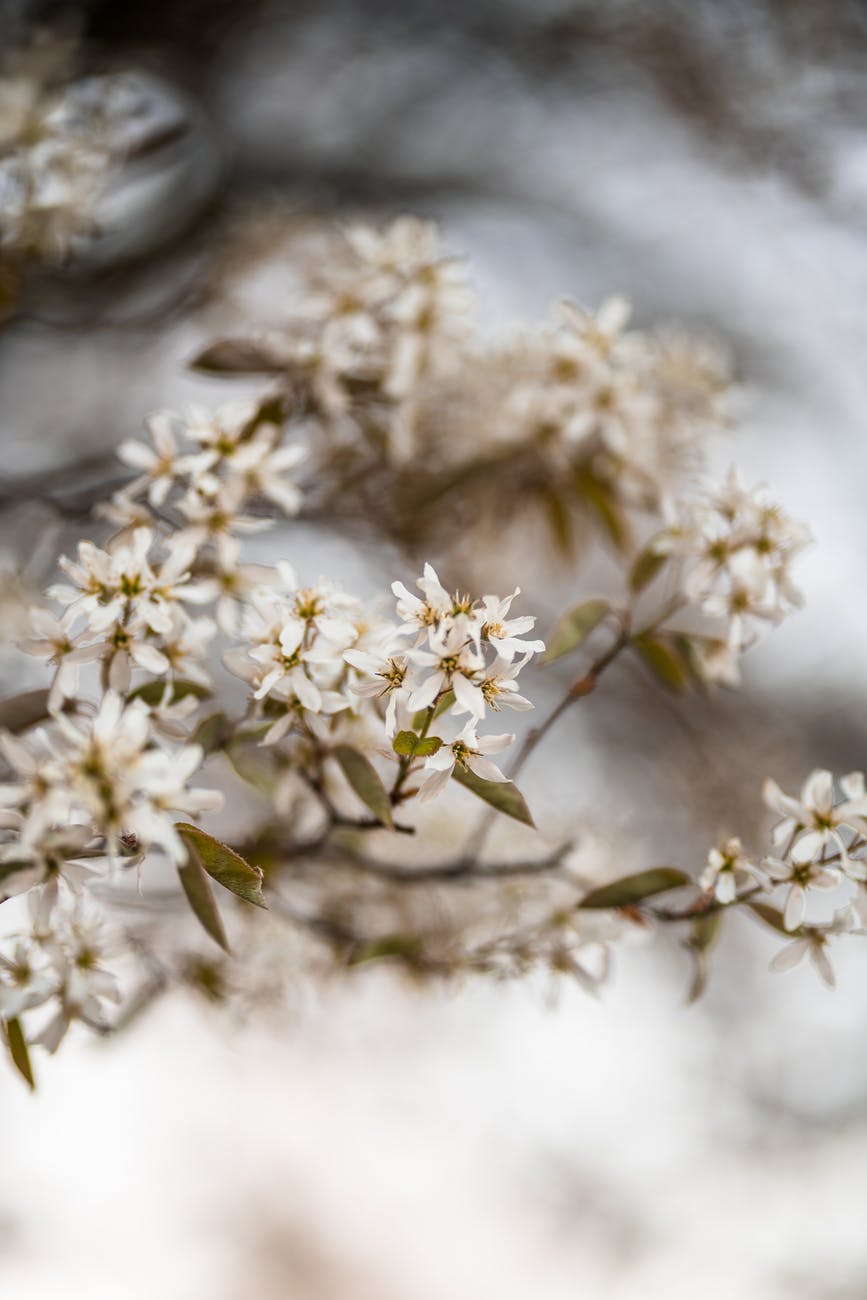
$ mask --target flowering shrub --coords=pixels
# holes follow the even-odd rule
[[[276,994],[297,967],[392,959],[421,977],[478,972],[502,978],[542,967],[596,987],[615,941],[655,925],[685,928],[700,992],[707,953],[725,913],[739,907],[786,936],[777,969],[808,953],[827,982],[829,941],[865,925],[867,805],[863,777],[813,773],[797,800],[768,783],[764,798],[780,818],[769,853],[750,854],[735,837],[712,849],[703,871],[658,867],[589,890],[573,869],[571,844],[550,845],[517,785],[523,768],[562,715],[591,692],[614,660],[629,653],[666,686],[681,691],[738,683],[743,652],[801,601],[790,568],[809,537],[764,491],[749,489],[734,471],[718,486],[704,478],[703,445],[725,425],[725,376],[716,355],[683,339],[628,331],[628,305],[614,298],[594,314],[563,303],[554,326],[508,345],[485,345],[474,331],[462,264],[441,255],[434,226],[405,216],[382,228],[355,227],[299,238],[301,282],[289,321],[209,344],[193,362],[203,372],[264,376],[258,396],[146,419],[147,440],[123,443],[119,457],[136,475],[99,506],[104,541],[82,540],[31,619],[20,649],[47,662],[46,688],[0,702],[0,748],[7,771],[0,790],[1,1014],[13,1062],[32,1081],[29,1044],[56,1049],[73,1021],[105,1033],[173,984],[192,984],[213,999],[242,1002]],[[273,567],[247,561],[243,541],[283,516],[363,518],[408,555],[426,545],[457,565],[442,528],[469,535],[496,499],[541,504],[555,541],[569,557],[586,518],[599,524],[623,566],[623,600],[588,597],[565,612],[544,641],[537,637],[531,600],[450,590],[429,562],[415,581],[394,580],[388,609],[279,561]],[[564,659],[578,665],[561,701],[519,743],[497,718],[532,710],[537,671]],[[218,781],[246,784],[245,831],[220,838],[196,824],[223,801],[195,777],[205,761]],[[481,814],[454,851],[425,807],[456,789]],[[495,817],[521,824],[529,852],[503,860],[485,851]],[[835,885],[848,893],[830,920],[807,917],[812,891]],[[527,884],[517,915],[509,881]],[[428,839],[418,859],[402,846]]]

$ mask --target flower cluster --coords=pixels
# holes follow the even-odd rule
[[[359,224],[335,232],[324,256],[313,257],[304,269],[306,284],[289,322],[253,342],[267,359],[269,368],[289,373],[296,403],[306,419],[315,418],[321,429],[341,442],[362,440],[381,449],[388,461],[407,463],[416,451],[421,399],[435,378],[447,373],[459,354],[455,347],[467,334],[471,299],[459,261],[443,255],[435,225],[404,215],[381,230]]]
[[[117,979],[106,964],[119,950],[118,938],[92,910],[77,899],[71,910],[65,911],[52,906],[52,900],[45,893],[31,895],[30,926],[27,931],[4,941],[0,953],[0,1018],[12,1019],[48,1006],[50,1014],[29,1040],[52,1052],[56,1051],[73,1021],[80,1021],[92,1029],[103,1031],[111,1026],[108,1004],[121,1002],[121,990]]]
[[[678,335],[627,330],[631,307],[621,296],[606,300],[595,312],[561,301],[554,324],[507,339],[485,339],[471,324],[470,299],[460,262],[442,255],[434,225],[403,216],[388,225],[306,231],[287,240],[257,239],[254,256],[287,260],[303,285],[290,319],[237,339],[216,339],[194,363],[206,372],[271,374],[279,380],[293,421],[316,430],[317,461],[326,473],[356,466],[352,490],[366,502],[368,487],[399,529],[417,523],[427,489],[449,483],[453,497],[469,498],[476,509],[466,514],[480,526],[489,505],[499,512],[507,496],[520,508],[540,503],[560,537],[563,518],[588,509],[619,542],[629,533],[627,513],[635,509],[658,514],[667,490],[700,464],[708,435],[727,426],[725,396],[729,383],[723,359],[709,346]]]
[[[88,718],[57,713],[26,741],[10,734],[0,734],[0,746],[13,779],[0,787],[0,824],[14,834],[0,849],[4,893],[9,895],[64,874],[69,863],[92,857],[117,859],[143,854],[155,846],[182,864],[188,855],[174,827],[171,811],[195,815],[221,805],[221,796],[216,791],[188,789],[188,781],[203,759],[198,745],[184,745],[171,751],[158,741],[148,706],[139,698],[125,705],[119,693],[108,691],[95,714]]]
[[[0,79],[0,250],[20,256],[58,262],[67,256],[81,236],[95,230],[95,207],[106,186],[114,152],[106,121],[115,85],[122,84],[122,77],[93,78],[63,85],[60,75],[68,53],[61,45],[41,44],[16,55]]]
[[[268,579],[268,571],[259,566],[242,564],[240,543],[243,536],[268,529],[271,519],[251,512],[255,507],[275,508],[286,516],[298,513],[303,495],[292,474],[307,453],[303,445],[284,443],[281,425],[270,417],[273,413],[267,404],[249,401],[226,404],[211,412],[197,406],[190,409],[185,419],[166,411],[154,413],[145,423],[152,444],[130,439],[119,450],[120,457],[140,473],[117,493],[103,513],[125,531],[167,520],[172,523],[172,553],[184,557],[202,580],[196,589],[217,600],[216,619],[223,632],[236,631],[243,601],[252,589]]]
[[[710,348],[676,336],[656,336],[627,330],[631,305],[620,296],[606,299],[595,313],[568,302],[557,304],[558,322],[518,352],[512,370],[517,379],[506,391],[503,427],[510,440],[535,443],[558,469],[578,463],[599,482],[608,485],[620,495],[653,509],[659,506],[663,482],[694,463],[708,431],[722,426],[725,418],[721,398],[727,383],[723,361]]]
[[[442,790],[456,765],[487,780],[502,781],[505,777],[486,755],[502,751],[513,739],[512,735],[478,736],[477,731],[488,710],[497,711],[504,705],[519,710],[533,707],[518,691],[517,676],[534,654],[544,649],[544,642],[524,637],[535,626],[533,616],[510,617],[510,606],[518,592],[504,599],[490,595],[479,599],[447,592],[430,564],[418,581],[419,597],[397,581],[393,585],[399,622],[366,619],[360,602],[325,583],[302,589],[288,564],[278,565],[280,584],[253,591],[243,628],[247,648],[226,655],[227,666],[252,686],[252,698],[271,720],[262,741],[274,745],[292,731],[326,738],[322,720],[342,713],[357,714],[365,705],[382,708],[386,735],[392,739],[399,728],[413,732],[417,716],[426,773],[418,794],[424,800]],[[455,718],[452,739],[428,734],[436,718],[440,732]]]
[[[791,577],[792,561],[810,540],[809,531],[770,500],[764,487],[747,490],[737,470],[732,469],[722,487],[710,486],[700,496],[680,505],[676,522],[652,541],[648,552],[661,560],[670,559],[680,563],[673,611],[690,604],[721,626],[719,635],[695,637],[695,649],[701,660],[700,669],[705,679],[737,684],[739,655],[757,640],[761,624],[777,624],[803,600]]]
[[[771,834],[773,852],[757,862],[750,859],[739,839],[733,837],[711,851],[698,883],[723,906],[772,894],[778,888],[785,888],[782,912],[774,924],[793,938],[772,960],[772,970],[786,970],[808,954],[825,982],[833,987],[834,979],[827,952],[830,938],[839,934],[863,932],[867,919],[867,794],[864,775],[858,771],[842,776],[836,784],[830,771],[818,768],[809,775],[797,797],[785,794],[774,780],[766,780],[763,792],[766,805],[780,817]],[[815,922],[807,919],[808,900],[815,891],[838,891],[848,886],[846,905],[836,909],[830,920]],[[766,911],[759,915],[766,920],[777,915]]]
[[[558,327],[518,350],[473,351],[464,344],[467,298],[460,266],[442,255],[431,225],[404,217],[382,230],[354,227],[334,237],[334,257],[311,261],[288,329],[245,352],[221,344],[210,358],[283,376],[277,391],[210,410],[159,411],[146,421],[149,442],[125,441],[119,455],[136,473],[100,510],[114,530],[105,541],[81,540],[17,644],[51,666],[47,687],[0,703],[0,899],[8,919],[30,916],[0,942],[0,1029],[18,1060],[30,1041],[54,1049],[75,1019],[101,1030],[119,993],[100,917],[124,899],[119,869],[135,867],[143,890],[155,880],[142,866],[150,853],[178,868],[180,905],[188,905],[220,954],[221,967],[128,930],[125,951],[145,952],[152,983],[241,989],[210,878],[254,908],[270,905],[349,964],[386,954],[421,972],[515,974],[540,966],[594,985],[607,967],[608,941],[621,926],[644,927],[642,877],[591,892],[568,870],[569,844],[538,860],[489,863],[481,858],[493,811],[532,828],[532,815],[514,782],[538,742],[622,651],[634,651],[671,686],[693,677],[731,681],[758,624],[776,622],[800,601],[789,568],[808,536],[760,491],[748,492],[736,475],[681,509],[632,564],[628,608],[595,598],[566,613],[550,637],[549,661],[585,651],[588,636],[610,640],[540,726],[529,732],[507,779],[498,758],[515,741],[490,715],[533,708],[520,676],[542,650],[533,615],[512,611],[520,589],[505,597],[449,591],[429,563],[412,587],[395,581],[390,615],[323,579],[307,586],[284,559],[272,567],[244,561],[242,539],[307,506],[317,513],[368,484],[392,542],[411,515],[414,545],[424,538],[424,510],[446,500],[466,519],[464,491],[494,490],[498,512],[537,490],[560,522],[583,493],[626,555],[632,552],[620,509],[650,510],[659,529],[666,476],[686,466],[693,441],[721,423],[722,380],[712,357],[681,342],[628,331],[627,304],[612,298],[595,314],[563,305]],[[773,855],[755,863],[735,837],[712,850],[698,882],[669,867],[645,873],[649,895],[690,885],[697,894],[689,910],[658,918],[693,921],[788,886],[778,926],[795,944],[778,966],[808,950],[824,974],[828,937],[867,920],[867,796],[860,775],[843,778],[836,800],[830,774],[821,772],[795,801],[769,785],[767,798],[783,818]],[[441,796],[453,779],[490,810],[453,862],[397,863],[391,856],[418,829],[407,809]],[[450,934],[402,902],[384,939],[375,905],[393,885],[445,883],[455,877],[485,881],[503,909],[462,910]],[[190,784],[209,755],[265,797],[269,811],[244,843],[226,844],[191,822],[220,806],[221,794]],[[810,890],[847,881],[857,891],[850,907],[822,926],[804,920]],[[540,911],[529,927],[499,877],[535,877]],[[242,711],[223,692],[211,644],[220,633],[231,642],[222,664],[248,688]],[[669,626],[690,604],[724,625],[717,635]],[[646,587],[665,572],[669,584],[656,620],[637,618]],[[361,849],[367,831],[395,833],[376,857]],[[329,895],[333,872],[372,884]],[[308,892],[280,888],[306,874]]]

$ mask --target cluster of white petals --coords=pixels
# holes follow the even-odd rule
[[[809,531],[768,498],[765,488],[747,489],[736,469],[731,470],[723,486],[712,485],[697,498],[678,504],[676,522],[652,543],[654,553],[680,561],[679,589],[681,603],[693,605],[722,628],[718,637],[707,639],[708,651],[706,677],[735,684],[738,679],[738,655],[756,641],[761,624],[777,624],[803,600],[791,577],[791,562],[810,541]]]
[[[130,439],[119,448],[121,458],[140,473],[115,495],[103,513],[126,532],[170,520],[172,554],[189,559],[201,579],[192,598],[216,599],[216,619],[223,632],[235,632],[246,596],[269,577],[267,569],[241,563],[241,538],[268,529],[273,521],[262,509],[294,516],[302,506],[302,493],[292,473],[307,454],[303,445],[285,442],[282,427],[269,418],[269,410],[253,400],[228,403],[212,411],[192,406],[183,418],[163,410],[145,421],[151,444]]]
[[[554,322],[506,339],[487,339],[478,328],[462,261],[444,253],[434,223],[403,215],[390,223],[308,230],[279,245],[281,264],[287,260],[302,285],[289,316],[266,329],[250,329],[244,338],[217,340],[199,358],[202,369],[241,374],[254,368],[282,378],[300,424],[315,429],[317,446],[354,450],[365,465],[384,464],[396,473],[423,458],[425,473],[450,472],[462,464],[473,473],[482,463],[500,471],[512,454],[529,458],[541,495],[569,503],[581,499],[595,506],[659,510],[667,489],[701,464],[708,437],[728,426],[726,396],[730,383],[726,360],[707,343],[673,333],[653,333],[629,328],[631,306],[622,296],[607,298],[595,312],[567,301],[556,303]],[[247,258],[273,257],[275,251],[265,239],[263,251],[249,249]]]
[[[512,441],[533,441],[562,466],[580,452],[599,481],[616,487],[617,494],[647,507],[658,506],[666,479],[696,462],[699,444],[725,421],[722,397],[728,382],[723,361],[711,348],[677,336],[656,336],[627,328],[632,310],[626,298],[618,296],[605,300],[595,313],[566,301],[557,304],[557,325],[528,340],[512,367],[516,379],[506,390],[503,426]]]
[[[417,583],[419,596],[399,582],[393,583],[398,621],[368,618],[360,602],[323,581],[314,587],[300,587],[289,565],[279,564],[279,582],[253,591],[243,624],[244,648],[226,654],[227,666],[251,685],[253,705],[270,720],[262,742],[273,745],[292,732],[324,735],[323,720],[341,714],[356,715],[365,708],[382,721],[385,739],[391,740],[399,728],[412,730],[419,715],[419,737],[432,747],[431,724],[436,720],[438,750],[427,755],[419,797],[427,800],[443,788],[456,765],[490,781],[506,779],[487,755],[499,752],[514,740],[512,735],[479,736],[477,732],[487,713],[505,707],[522,710],[533,706],[518,690],[517,676],[533,655],[545,649],[542,640],[525,638],[536,622],[532,616],[510,617],[510,607],[518,591],[504,599],[489,594],[480,599],[447,592],[429,563]]]
[[[109,1005],[121,1002],[121,986],[107,964],[119,951],[118,936],[79,898],[67,909],[57,908],[51,896],[44,892],[31,894],[29,929],[0,942],[0,1017],[10,1019],[46,1008],[39,1030],[32,1033],[29,1040],[55,1052],[73,1021],[80,1021],[99,1032],[111,1026]]]
[[[698,883],[723,906],[757,897],[770,898],[781,888],[784,892],[778,926],[793,938],[772,960],[772,970],[786,970],[808,955],[826,984],[833,986],[834,978],[827,950],[832,936],[864,932],[867,925],[867,790],[863,773],[854,771],[835,780],[830,770],[816,769],[807,777],[798,796],[786,795],[775,781],[768,779],[763,787],[764,802],[779,818],[771,833],[773,852],[757,861],[750,858],[738,838],[731,838],[712,850]],[[833,891],[841,903],[829,919],[810,920],[807,908],[812,894]]]
[[[170,748],[156,733],[148,706],[139,698],[125,704],[121,695],[109,690],[92,716],[59,712],[25,739],[0,732],[0,749],[13,777],[0,787],[0,822],[13,836],[0,849],[4,895],[12,894],[63,873],[68,862],[96,856],[116,861],[121,855],[135,856],[157,847],[181,864],[188,854],[174,828],[173,811],[194,815],[221,806],[221,798],[216,791],[189,789],[188,782],[204,757],[198,744]]]
[[[61,79],[67,52],[61,45],[45,43],[11,56],[0,79],[0,251],[51,262],[63,260],[82,237],[96,230],[96,205],[106,188],[115,157],[110,120],[119,111],[130,111],[125,99],[125,79],[120,75],[88,78],[73,83]]]

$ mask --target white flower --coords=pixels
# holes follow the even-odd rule
[[[187,782],[202,760],[202,750],[194,744],[169,753],[153,742],[149,711],[139,699],[124,707],[121,696],[107,691],[93,720],[86,722],[59,714],[55,720],[57,735],[44,738],[50,755],[38,762],[25,746],[9,737],[1,738],[8,757],[24,779],[17,798],[27,809],[21,832],[22,844],[37,843],[48,826],[85,820],[106,839],[110,854],[117,855],[122,839],[131,836],[144,848],[155,844],[180,863],[186,860],[186,852],[169,814],[173,811],[195,814],[221,806],[222,798],[216,791],[187,789]]]
[[[18,1017],[23,1012],[43,1004],[56,993],[58,985],[57,977],[45,956],[39,949],[22,941],[17,941],[9,955],[0,952],[0,1014],[5,1018]]]
[[[420,677],[409,698],[409,706],[417,711],[432,705],[442,692],[451,689],[462,708],[478,716],[480,693],[473,685],[484,665],[484,658],[473,648],[464,620],[460,619],[443,628],[431,631],[428,650],[411,649],[408,656],[413,664],[431,671],[428,677]]]
[[[234,554],[234,533],[251,534],[267,530],[271,526],[272,520],[244,514],[244,508],[249,494],[242,478],[234,478],[224,481],[208,480],[207,475],[202,481],[195,481],[177,505],[189,524],[174,536],[177,544],[191,547],[194,551],[206,543],[215,545],[221,564],[231,563]]]
[[[74,698],[78,690],[81,664],[99,659],[104,651],[100,643],[86,644],[86,632],[73,633],[73,629],[78,617],[76,609],[66,610],[59,619],[45,609],[34,607],[29,612],[29,621],[34,635],[19,642],[19,648],[27,654],[46,659],[56,667],[48,702],[53,709],[61,706],[63,700]]]
[[[106,1030],[110,1024],[105,1002],[120,1003],[121,997],[118,981],[104,962],[118,951],[118,937],[108,929],[100,917],[86,910],[79,904],[73,914],[59,923],[45,945],[56,987],[55,993],[59,1006],[55,1014],[31,1040],[52,1053],[56,1051],[73,1021],[79,1020],[97,1030]]]
[[[522,639],[524,633],[532,630],[535,625],[535,617],[526,615],[511,619],[507,618],[512,602],[520,592],[519,586],[510,596],[501,599],[493,595],[484,595],[480,606],[474,612],[474,632],[477,648],[482,638],[490,643],[503,661],[511,662],[517,653],[525,653],[527,658],[534,653],[545,652],[545,642],[538,639],[530,641]]]
[[[184,459],[180,454],[174,431],[175,417],[168,411],[160,411],[152,414],[144,422],[153,444],[152,448],[140,440],[127,440],[118,448],[118,456],[126,463],[142,472],[140,477],[123,489],[124,495],[134,496],[146,489],[149,503],[157,507],[163,505],[172,489],[185,474]]]
[[[791,969],[801,961],[804,956],[808,956],[827,988],[834,989],[836,983],[834,973],[827,951],[828,943],[831,936],[849,932],[853,929],[853,919],[850,907],[836,911],[833,920],[829,925],[818,927],[809,927],[804,935],[796,938],[781,949],[770,962],[770,970],[774,972],[783,972]]]
[[[470,719],[457,738],[451,742],[445,744],[425,761],[425,771],[430,773],[419,788],[419,800],[426,801],[436,797],[446,787],[456,765],[487,781],[502,782],[508,780],[500,770],[486,755],[500,753],[511,745],[514,740],[514,734],[477,737],[475,719]]]
[[[841,834],[841,829],[848,829],[860,835],[867,835],[867,800],[863,773],[854,772],[840,778],[839,785],[844,797],[835,803],[833,775],[825,769],[815,769],[804,782],[799,799],[786,795],[775,781],[767,779],[762,787],[765,804],[783,818],[773,829],[772,840],[776,848],[791,843],[791,854],[800,864],[812,860],[829,847],[846,863],[848,858],[846,840]]]
[[[739,885],[748,882],[764,885],[767,879],[760,869],[750,861],[744,852],[742,844],[738,837],[726,839],[720,846],[711,849],[708,856],[707,864],[699,879],[700,887],[707,892],[712,891],[719,902],[725,904],[732,903],[735,899]]]
[[[436,629],[444,618],[453,612],[454,602],[442,586],[433,567],[426,562],[422,578],[418,579],[416,584],[423,593],[423,600],[411,593],[401,581],[392,582],[392,590],[397,598],[397,614],[403,621],[399,632],[418,635],[420,641],[430,629]]]
[[[407,679],[408,663],[406,655],[379,656],[363,650],[351,648],[344,651],[343,659],[363,675],[360,679],[351,686],[353,693],[363,698],[387,699],[385,718],[386,734],[392,737],[396,728],[396,713],[398,701]]]

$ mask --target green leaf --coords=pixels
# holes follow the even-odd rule
[[[572,609],[561,617],[549,639],[544,660],[549,663],[578,648],[611,611],[610,603],[603,599],[592,599]]]
[[[398,733],[393,742],[394,752],[403,757],[427,757],[438,752],[444,742],[438,737],[432,736],[421,738],[413,732],[404,730]]]
[[[0,728],[14,733],[22,731],[48,718],[48,690],[39,689],[26,692],[0,700]]]
[[[452,773],[453,779],[497,810],[528,826],[536,827],[523,795],[511,781],[501,782],[489,781],[481,778],[474,773],[456,765]]]
[[[192,910],[210,937],[226,952],[230,951],[228,941],[208,877],[194,853],[190,852],[187,863],[178,867],[178,872],[181,883]]]
[[[192,743],[199,744],[206,755],[212,754],[221,747],[225,739],[227,719],[224,713],[216,712],[203,719],[196,728],[191,738]]]
[[[342,744],[334,747],[333,755],[354,792],[370,811],[376,819],[389,829],[393,829],[392,811],[389,795],[378,773],[367,757],[352,746]]]
[[[278,778],[275,755],[271,749],[252,745],[239,741],[227,746],[225,752],[237,776],[269,799],[273,794]]]
[[[668,556],[654,551],[652,543],[639,553],[632,566],[629,577],[629,586],[631,591],[636,594],[647,588],[668,560]]]
[[[658,867],[631,875],[593,890],[584,897],[578,905],[582,909],[602,909],[628,907],[640,902],[644,899],[691,883],[691,879],[683,870],[667,867]]]
[[[185,823],[175,823],[175,827],[192,857],[196,859],[209,876],[242,899],[262,908],[268,908],[261,889],[263,874],[261,868],[249,864],[231,848],[194,825]]]
[[[395,753],[401,756],[410,757],[414,755],[418,741],[418,738],[413,731],[402,730],[397,733],[392,742],[392,747]]]
[[[414,751],[416,757],[428,757],[438,752],[443,744],[442,738],[435,736],[428,736],[423,738],[419,738]]]
[[[694,963],[693,978],[687,998],[687,1004],[691,1005],[700,998],[705,989],[709,973],[708,953],[719,937],[723,918],[723,913],[721,909],[696,918],[692,923],[690,935],[685,945],[693,956]]]
[[[560,553],[568,556],[573,548],[574,538],[574,526],[568,498],[554,487],[546,484],[541,487],[541,500],[554,543]]]
[[[209,698],[212,694],[209,688],[192,681],[179,679],[171,682],[171,690],[169,694],[169,703],[176,703],[191,695],[199,699]],[[155,707],[161,704],[167,683],[160,680],[154,680],[140,685],[130,692],[129,699],[140,699],[150,707]]]
[[[225,374],[256,374],[279,373],[287,368],[268,348],[252,339],[223,339],[211,343],[188,362],[190,368],[208,373]]]
[[[14,1017],[5,1021],[5,1033],[7,1044],[12,1061],[19,1073],[27,1083],[31,1090],[35,1090],[36,1085],[29,1054],[28,1046],[19,1018]]]
[[[676,692],[684,692],[690,684],[689,668],[674,639],[661,634],[647,632],[633,638],[633,646],[657,678],[668,688]]]
[[[454,691],[448,690],[438,701],[434,710],[431,721],[435,721],[455,703],[455,696]],[[415,731],[420,731],[427,720],[428,712],[427,708],[419,711],[414,715],[413,724]]]
[[[578,491],[590,505],[613,544],[620,551],[626,550],[630,541],[630,531],[626,517],[611,486],[583,467],[576,476],[575,484]]]
[[[760,902],[749,902],[745,905],[759,919],[772,929],[789,939],[796,938],[803,934],[804,927],[800,926],[791,931],[786,929],[782,912],[767,904]]]
[[[347,966],[354,966],[378,960],[397,959],[412,963],[418,956],[421,951],[421,941],[417,936],[409,935],[393,934],[363,942],[352,952],[347,962]]]

